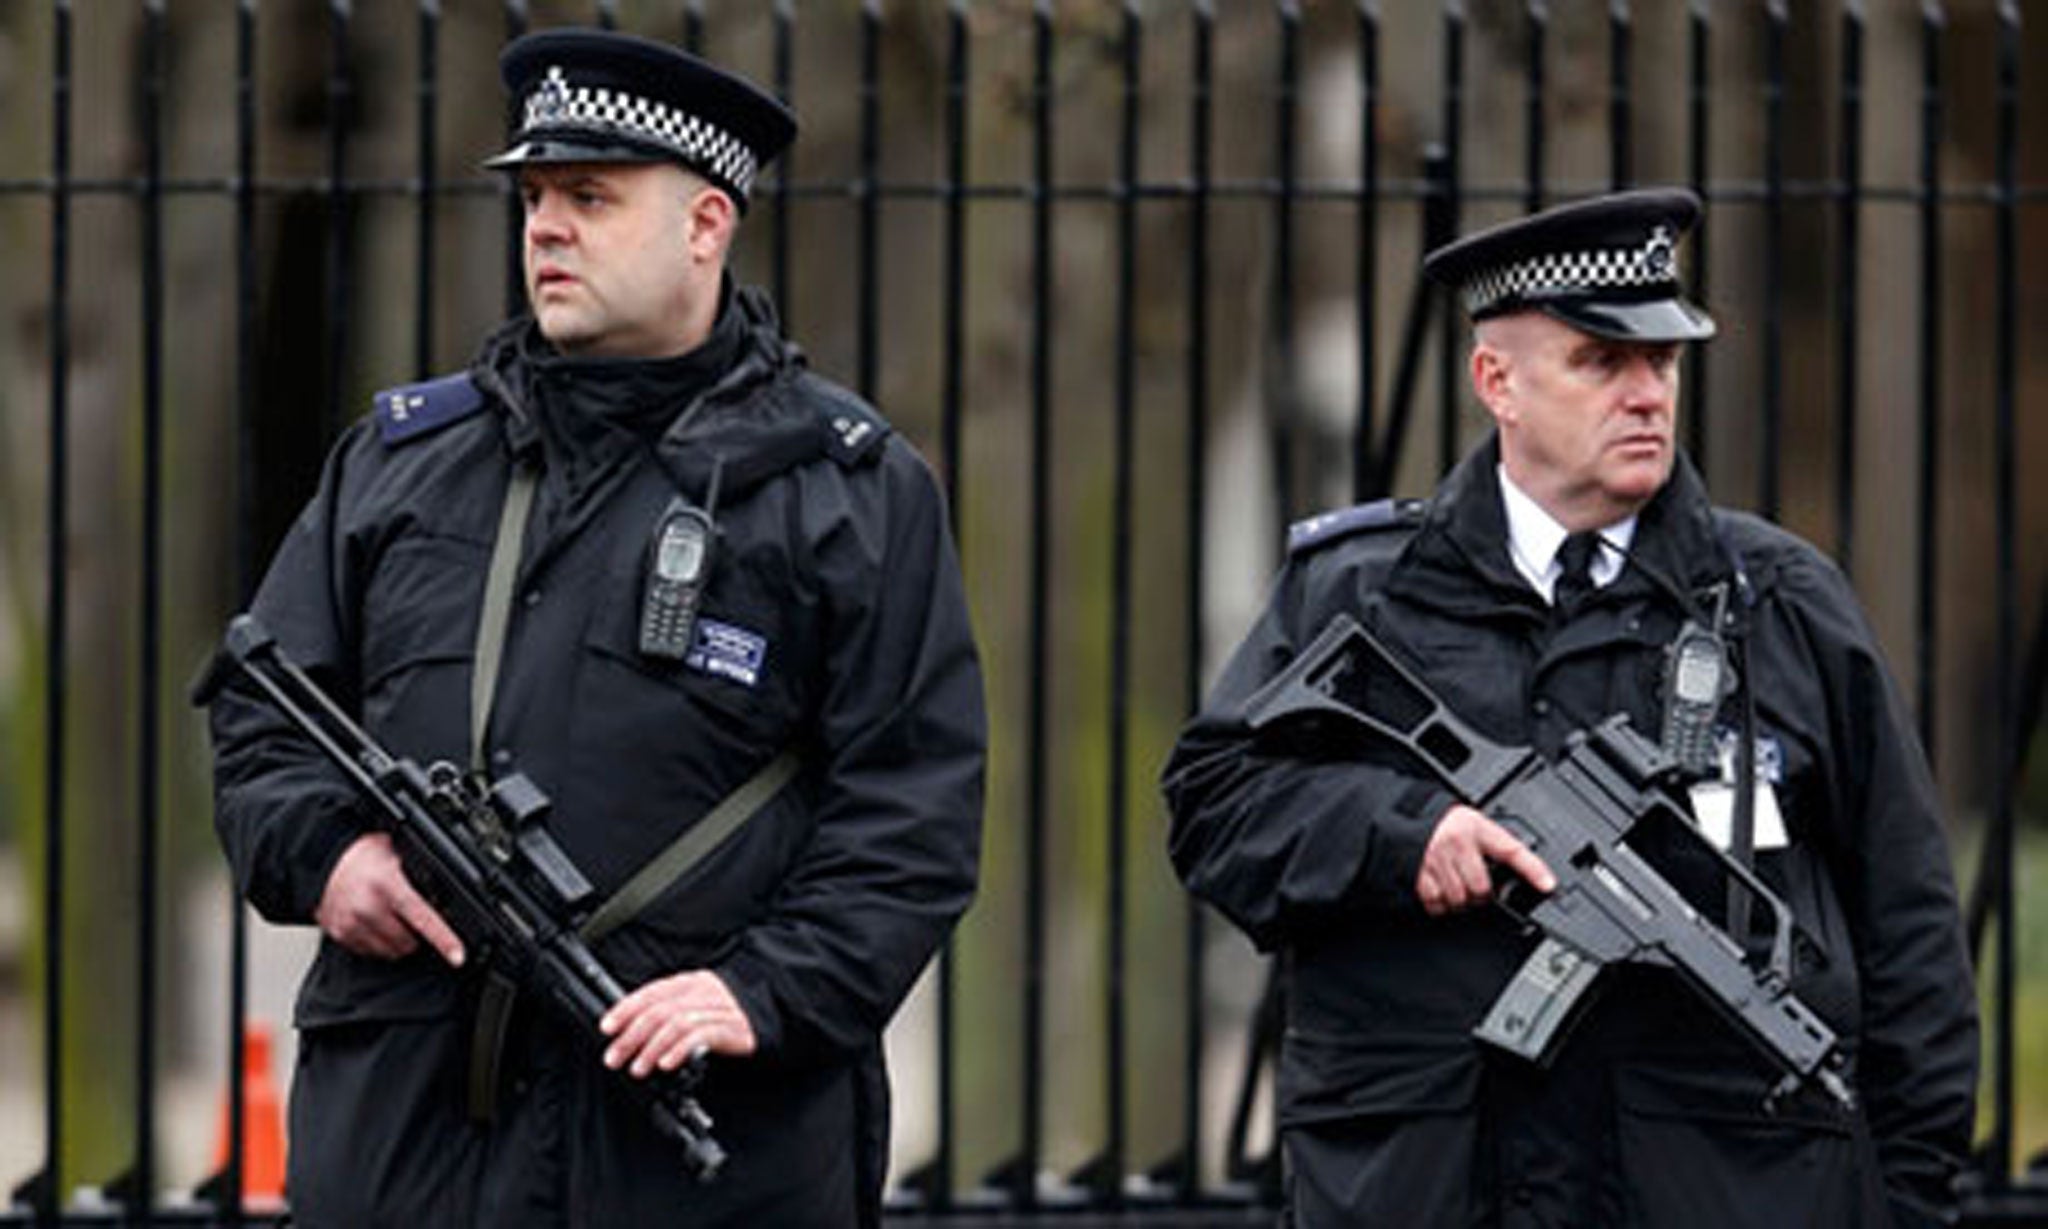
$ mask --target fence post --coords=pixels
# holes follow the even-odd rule
[[[69,535],[69,374],[71,147],[73,33],[71,0],[53,0],[52,122],[48,364],[47,579],[43,707],[44,735],[44,1000],[45,1157],[43,1169],[13,1193],[32,1202],[39,1220],[54,1223],[62,1203],[64,1014],[63,1007],[65,842],[64,835],[67,707],[64,686],[68,646],[69,600],[67,545]]]

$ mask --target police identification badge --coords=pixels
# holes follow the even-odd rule
[[[1736,780],[1736,756],[1739,738],[1731,729],[1717,731],[1719,770],[1717,777],[1693,785],[1689,790],[1694,818],[1700,829],[1720,850],[1728,851],[1732,842]],[[1759,850],[1785,848],[1789,842],[1776,791],[1783,778],[1783,749],[1774,736],[1759,733],[1755,748],[1753,849]]]
[[[757,685],[768,645],[766,638],[746,629],[707,618],[699,618],[695,625],[695,642],[685,658],[684,664],[689,668],[733,681],[750,688]]]

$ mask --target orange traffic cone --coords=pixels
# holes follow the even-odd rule
[[[242,1052],[244,1095],[243,1118],[244,1145],[242,1187],[244,1206],[283,1205],[286,1148],[281,1101],[273,1075],[272,1036],[268,1025],[253,1021],[246,1025]],[[231,1103],[224,1094],[217,1122],[214,1170],[224,1174],[231,1150]]]

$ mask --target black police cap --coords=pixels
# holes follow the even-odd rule
[[[1686,341],[1711,339],[1717,328],[1706,311],[1682,297],[1675,246],[1701,215],[1699,197],[1684,189],[1648,189],[1605,195],[1550,209],[1473,234],[1429,253],[1424,262],[1425,274],[1456,292],[1473,321],[1527,310],[1541,311],[1587,333],[1621,340]]]
[[[484,165],[505,170],[541,163],[675,161],[705,176],[745,207],[758,171],[786,148],[796,135],[796,120],[787,107],[746,80],[665,43],[607,31],[567,27],[528,34],[507,45],[500,57],[500,75],[516,106],[512,145]]]

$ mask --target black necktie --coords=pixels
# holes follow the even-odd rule
[[[1557,558],[1561,571],[1553,592],[1553,607],[1560,614],[1570,613],[1594,588],[1591,575],[1591,565],[1598,550],[1599,538],[1595,531],[1582,531],[1569,535],[1558,551]]]

